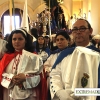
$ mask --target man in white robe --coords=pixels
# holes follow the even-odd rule
[[[78,97],[74,95],[74,89],[77,88],[81,88],[85,87],[90,88],[97,88],[98,86],[98,68],[100,61],[100,54],[99,56],[100,51],[94,47],[92,45],[90,42],[89,37],[92,33],[93,29],[92,29],[90,24],[86,20],[82,19],[78,19],[74,24],[73,27],[72,32],[76,46],[82,46],[80,47],[73,48],[69,49],[66,49],[64,52],[60,53],[60,54],[54,65],[52,70],[50,74],[50,88],[52,100],[75,100],[79,99],[81,100],[82,98],[83,97]],[[81,82],[81,81],[85,74],[89,78],[86,78],[87,84],[82,84],[85,82]],[[96,97],[90,97],[92,96],[84,98],[82,99],[90,100],[96,100]],[[89,47],[91,49],[83,48],[85,47]],[[92,49],[94,50],[89,50]],[[95,50],[96,52],[93,51]]]

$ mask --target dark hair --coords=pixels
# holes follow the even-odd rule
[[[36,43],[36,51],[39,52],[39,46],[38,39],[39,37],[43,37],[44,41],[43,47],[42,50],[45,50],[46,49],[45,44],[45,40],[43,36],[41,35],[42,36],[38,36]]]
[[[87,24],[89,29],[91,29],[92,28],[90,24],[87,20],[83,19],[77,19],[80,20],[84,20]]]
[[[7,42],[8,41],[10,34],[6,34],[4,38]]]
[[[44,38],[49,39],[49,36],[44,36]]]
[[[30,31],[33,36],[37,39],[38,37],[38,32],[36,28],[32,28]]]
[[[48,46],[50,49],[50,37],[48,36],[44,36],[45,39],[49,39]],[[45,45],[46,47],[46,43],[45,41]]]
[[[70,42],[70,36],[67,34],[69,33],[64,30],[62,30],[57,33],[55,38],[57,38],[57,36],[61,35],[67,39],[65,40],[69,40]]]
[[[7,46],[6,44],[7,52],[8,53],[13,53],[15,50],[12,44],[12,38],[14,34],[16,34],[21,33],[25,39],[26,40],[25,49],[26,50],[30,52],[34,52],[34,48],[33,44],[32,39],[31,37],[25,29],[15,29],[17,30],[13,30],[10,35],[8,41]]]

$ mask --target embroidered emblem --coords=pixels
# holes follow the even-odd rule
[[[87,86],[88,82],[89,75],[87,73],[83,73],[83,76],[81,80],[81,84],[83,88]]]

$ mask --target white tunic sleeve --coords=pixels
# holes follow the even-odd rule
[[[51,54],[49,58],[48,58],[44,64],[45,71],[50,72],[52,67],[54,64],[59,54],[57,53],[55,54]]]
[[[40,75],[35,75],[32,77],[27,77],[25,82],[23,82],[24,88],[27,89],[33,88],[37,86],[39,84],[40,80]]]
[[[30,74],[34,74],[39,73],[37,74],[41,73],[41,69],[43,68],[43,63],[42,58],[38,55],[31,53],[27,51],[23,50],[22,53],[22,57],[21,55],[20,61],[18,65],[18,69],[17,74],[20,73]]]
[[[10,88],[12,86],[10,86],[12,78],[14,75],[15,74],[7,73],[3,73],[2,75],[3,77],[1,83],[2,86],[6,88]]]
[[[39,84],[40,80],[40,75],[39,74],[41,73],[43,66],[42,58],[39,56],[35,54],[28,52],[24,50],[23,52],[20,60],[22,62],[19,62],[18,69],[18,73],[17,71],[18,75],[20,73],[24,73],[26,76],[26,81],[24,82],[23,83],[25,89],[33,88],[37,86]]]
[[[52,71],[50,70],[52,66],[51,63],[52,58],[53,60],[53,55],[50,55],[50,56],[46,61],[44,64],[45,73],[46,71],[48,72]]]

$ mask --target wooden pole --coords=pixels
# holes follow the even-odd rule
[[[50,16],[51,18],[50,9],[50,0],[49,1],[49,36],[51,36],[51,25]]]
[[[9,1],[9,6],[10,18],[10,31],[12,31],[12,0]]]
[[[14,22],[14,27],[16,30],[16,25],[15,14],[14,2],[14,0],[12,0],[13,10]]]

